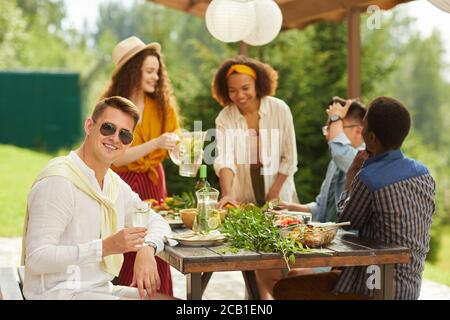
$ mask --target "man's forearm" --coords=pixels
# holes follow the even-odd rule
[[[343,123],[342,119],[337,121],[331,122],[329,126],[329,139],[330,141],[336,138],[339,134],[344,132]]]
[[[67,267],[71,265],[78,265],[97,262],[100,262],[102,257],[102,240],[98,239],[87,243],[71,246],[56,246],[54,245],[46,246],[41,249],[36,249],[26,257],[26,265],[32,273],[39,274],[44,274],[66,272]]]
[[[297,204],[293,203],[294,204],[289,204],[288,208],[290,211],[294,211],[305,212],[311,213],[311,212],[310,208],[306,205],[301,204]]]
[[[148,254],[152,255],[152,256],[156,255],[156,248],[152,246],[144,244],[142,248],[137,251],[137,255]]]
[[[358,229],[369,219],[371,210],[371,195],[369,191],[366,186],[362,183],[358,176],[356,177],[350,187],[348,191],[344,191],[341,195],[340,199],[337,205],[337,214],[338,220],[342,222],[347,221],[351,221],[351,228]]]

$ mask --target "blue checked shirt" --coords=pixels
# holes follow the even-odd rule
[[[422,276],[426,255],[429,250],[430,231],[435,205],[435,183],[427,168],[418,161],[405,157],[400,150],[393,150],[368,159],[354,179],[348,193],[344,191],[338,204],[338,221],[351,221],[351,228],[359,230],[359,236],[368,239],[380,241],[387,244],[395,244],[410,248],[411,259],[409,264],[396,264],[394,268],[394,299],[415,299],[419,298]],[[373,290],[369,290],[366,279],[373,274],[366,271],[367,267],[349,267],[344,269],[334,291],[336,293],[352,293],[373,296]]]

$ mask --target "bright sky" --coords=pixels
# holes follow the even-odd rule
[[[439,30],[446,48],[446,60],[450,65],[450,13],[446,13],[433,6],[433,5],[426,0],[417,0],[401,5],[401,8],[410,15],[417,18],[417,28],[425,35],[429,35],[433,29]],[[69,13],[68,24],[81,29],[85,21],[91,30],[95,27],[95,22],[98,12],[98,8],[101,3],[119,1],[117,0],[65,0]],[[450,78],[450,70],[447,70],[447,78]]]

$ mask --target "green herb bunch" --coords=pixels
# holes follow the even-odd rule
[[[227,238],[232,250],[239,249],[251,250],[252,251],[269,253],[270,252],[281,253],[285,259],[288,269],[290,269],[290,263],[295,264],[295,253],[308,251],[301,243],[291,238],[283,238],[279,228],[274,225],[275,219],[275,214],[266,212],[267,206],[260,208],[253,205],[247,205],[242,208],[234,208],[230,209],[221,228],[221,233],[225,234]]]

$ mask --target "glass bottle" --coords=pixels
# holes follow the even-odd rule
[[[218,200],[219,195],[219,191],[210,187],[206,187],[201,189],[196,192],[197,200],[197,214],[194,222],[193,229],[194,232],[203,233],[207,233],[218,228],[220,225],[220,215],[216,209],[216,205]]]
[[[197,191],[203,188],[211,186],[207,180],[207,166],[205,165],[201,165],[200,167],[199,174],[199,178],[196,183],[195,190],[196,191]]]

